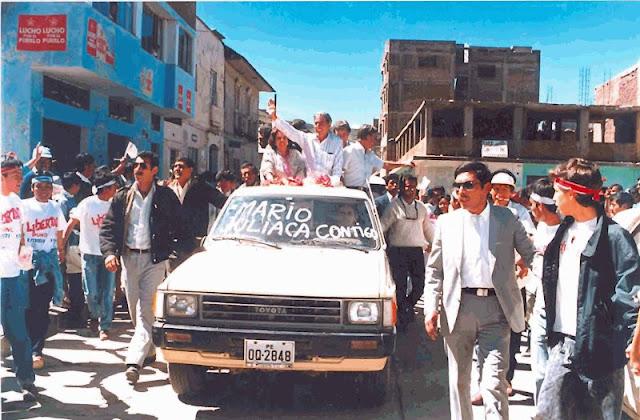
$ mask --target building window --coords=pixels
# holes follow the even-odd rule
[[[116,159],[120,159],[124,154],[127,146],[129,142],[129,138],[117,134],[109,133],[107,139],[107,147],[109,162],[111,162]]]
[[[426,67],[430,68],[434,68],[437,67],[437,57],[435,56],[424,56],[418,58],[418,67],[424,68]]]
[[[180,27],[179,34],[178,64],[185,72],[192,73],[192,54],[193,56],[192,40],[191,36],[185,31]]]
[[[496,75],[496,66],[494,65],[478,65],[477,69],[477,73],[478,77],[486,79],[494,79]]]
[[[124,28],[134,34],[134,29],[133,25],[134,19],[134,8],[132,2],[94,2],[93,7],[102,14],[111,20]]]
[[[158,157],[159,157],[159,154],[160,148],[158,143],[153,143],[152,141],[151,146],[151,152]]]
[[[88,110],[90,103],[90,90],[83,89],[47,76],[44,76],[43,81],[43,96],[49,99],[82,109]]]
[[[157,15],[152,12],[146,5],[143,9],[142,27],[141,36],[143,49],[145,50],[158,59],[162,60],[162,49],[163,27],[163,20]]]
[[[211,84],[211,90],[210,94],[211,98],[211,105],[213,105],[217,106],[218,104],[217,91],[217,73],[216,71],[212,71],[210,72]]]
[[[197,93],[198,89],[198,66],[196,63],[195,68],[195,75],[194,79],[195,85],[194,89]]]
[[[197,170],[198,166],[198,149],[193,147],[188,147],[188,157],[194,162],[194,166]]]
[[[175,163],[179,156],[179,152],[177,149],[171,148],[169,151],[169,162],[171,166]]]
[[[219,149],[217,145],[213,144],[209,146],[209,164],[208,168],[210,172],[214,173],[214,174],[218,172],[218,163]]]
[[[133,112],[134,108],[133,105],[127,103],[121,100],[113,98],[109,98],[109,114],[110,118],[111,118],[130,123],[134,122],[133,121]]]
[[[154,113],[151,113],[151,128],[155,131],[160,131],[161,127],[161,117],[158,115]]]

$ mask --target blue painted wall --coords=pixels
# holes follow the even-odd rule
[[[91,152],[100,163],[107,163],[107,135],[111,133],[130,138],[141,149],[151,149],[151,143],[156,143],[161,154],[164,122],[159,131],[151,129],[151,112],[165,117],[184,118],[192,117],[195,107],[194,77],[177,66],[177,39],[174,46],[168,39],[177,28],[170,29],[165,24],[165,56],[161,62],[142,48],[140,35],[142,3],[133,3],[136,10],[135,34],[108,19],[89,3],[2,3],[2,151],[15,150],[21,159],[28,160],[32,148],[42,139],[43,119],[50,119],[84,128],[81,150]],[[82,81],[87,86],[94,77],[110,81],[118,90],[117,94],[135,105],[133,123],[128,123],[110,118],[108,114],[108,89],[91,89],[89,110],[84,110],[43,97],[43,73],[64,72],[68,69],[83,72]],[[65,51],[20,51],[16,49],[19,15],[63,14],[67,16],[67,46]],[[113,66],[87,53],[88,19],[93,19],[101,25],[115,57]],[[166,22],[171,25],[177,25],[192,36],[195,51],[196,32],[170,7],[163,3],[156,3],[173,19]],[[153,73],[152,93],[144,92],[140,77],[143,71]],[[179,111],[177,93],[179,83],[183,88],[183,108]],[[191,113],[186,113],[186,93],[189,89],[192,93]]]
[[[636,166],[633,167],[608,165],[601,165],[600,170],[604,178],[606,178],[605,185],[609,185],[617,183],[622,185],[625,189],[634,185],[635,185],[637,178],[640,177],[640,168]],[[523,180],[526,180],[528,176],[546,176],[550,169],[554,168],[557,164],[529,163],[525,163],[523,166]]]

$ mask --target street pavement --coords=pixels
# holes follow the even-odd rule
[[[340,375],[311,377],[295,373],[258,373],[233,375],[215,372],[209,375],[206,389],[201,395],[178,399],[169,382],[165,363],[159,361],[142,370],[139,383],[133,388],[127,384],[123,372],[125,351],[133,330],[129,321],[120,316],[115,322],[111,341],[101,341],[96,337],[88,337],[86,331],[66,330],[49,338],[44,349],[47,366],[37,373],[36,384],[40,391],[39,403],[33,404],[22,403],[15,378],[9,370],[11,358],[4,360],[0,373],[2,392],[2,417],[8,419],[42,418],[71,419],[90,417],[94,419],[193,419],[216,418],[244,419],[248,418],[311,419],[329,418],[334,419],[449,419],[446,359],[442,340],[430,341],[424,332],[422,316],[409,326],[408,331],[399,335],[397,348],[392,367],[392,387],[384,404],[377,405],[370,401],[359,401],[355,394],[352,383]],[[533,385],[528,358],[525,354],[521,359],[513,384],[517,394],[510,399],[510,417],[520,419],[530,419],[534,413],[532,397]],[[474,418],[484,418],[482,407],[474,407]]]

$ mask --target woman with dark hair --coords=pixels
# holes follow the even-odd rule
[[[269,140],[269,144],[264,153],[260,169],[260,176],[262,185],[275,184],[301,184],[306,174],[306,170],[304,161],[300,152],[290,146],[290,142],[283,132],[273,129]]]

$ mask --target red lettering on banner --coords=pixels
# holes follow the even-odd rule
[[[183,87],[180,83],[178,86],[178,102],[177,100],[178,109],[182,110],[183,108]]]
[[[187,90],[186,95],[186,111],[187,113],[191,113],[191,97],[192,95],[190,90]]]
[[[49,229],[58,226],[58,221],[57,217],[51,217],[44,219],[36,219],[33,223],[27,222],[26,227],[27,232],[34,234],[37,231]]]
[[[93,18],[88,19],[87,40],[87,53],[92,56],[110,65],[114,65],[114,54],[112,48],[111,48],[103,27]]]
[[[97,217],[91,217],[92,224],[99,227],[101,226],[106,216],[106,212],[105,214],[101,214],[96,216]]]
[[[67,46],[67,19],[66,15],[19,15],[18,19],[17,50],[26,51],[65,51]]]
[[[15,220],[18,220],[20,217],[20,209],[16,207],[17,208],[12,208],[3,213],[0,217],[3,224],[8,224]]]

